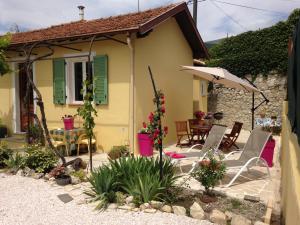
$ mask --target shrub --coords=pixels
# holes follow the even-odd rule
[[[34,170],[40,173],[45,173],[50,171],[54,168],[58,161],[58,159],[55,155],[50,149],[41,147],[42,146],[36,145],[29,145],[28,147],[27,145],[25,152],[26,152],[25,161],[25,165]]]
[[[124,201],[122,193],[132,195],[136,204],[146,203],[152,200],[157,200],[171,202],[174,198],[172,194],[175,189],[175,182],[180,177],[175,175],[175,168],[169,159],[163,162],[163,179],[160,181],[159,170],[159,159],[138,157],[129,157],[125,158],[122,157],[117,160],[110,160],[109,165],[103,166],[92,172],[89,181],[92,185],[92,190],[88,194],[95,200],[101,200],[97,208],[106,207],[109,202],[117,201],[119,203]]]
[[[112,160],[117,159],[121,157],[124,157],[129,156],[130,152],[129,154],[129,148],[127,146],[121,145],[123,146],[113,146],[109,153],[108,154],[108,155]]]
[[[9,158],[12,154],[12,150],[8,148],[8,145],[4,142],[0,142],[0,168],[4,168],[6,165],[4,161],[9,159]]]
[[[15,157],[12,153],[9,157],[9,159],[4,160],[4,162],[8,168],[13,170],[13,172],[17,172],[19,169],[24,167],[25,158],[21,155],[18,152],[17,154],[16,152]]]
[[[107,166],[102,166],[104,167],[100,167],[92,172],[90,178],[88,178],[88,179],[92,186],[91,190],[84,192],[92,198],[92,201],[99,201],[99,203],[96,208],[98,209],[105,208],[107,207],[108,203],[114,202],[116,198],[116,192],[118,189],[119,182],[118,184],[117,178],[113,172],[113,170]]]
[[[72,176],[76,177],[80,179],[80,181],[86,181],[87,179],[85,171],[82,169],[81,169],[77,171],[73,171],[69,174]]]
[[[208,155],[208,159],[206,159],[202,160],[199,164],[199,166],[196,171],[192,173],[192,177],[193,177],[203,185],[207,194],[211,194],[210,191],[214,188],[218,181],[220,181],[224,176],[226,171],[226,167],[225,165],[222,161],[218,161],[214,156],[213,153],[209,152]]]

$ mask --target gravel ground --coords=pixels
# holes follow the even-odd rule
[[[88,205],[78,205],[73,201],[65,204],[58,199],[56,195],[64,193],[64,191],[50,186],[50,185],[42,180],[35,180],[31,178],[27,178],[18,176],[10,176],[0,173],[0,225],[40,225],[44,224],[55,225],[96,224],[112,224],[116,225],[135,224],[145,224],[149,225],[153,224],[188,225],[213,225],[210,222],[197,220],[187,217],[164,213],[156,213],[154,214],[127,212],[119,210],[115,211],[108,211],[104,212],[94,211],[92,207]]]

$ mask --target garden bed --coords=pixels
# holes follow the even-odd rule
[[[193,193],[187,188],[183,193],[173,204],[185,207],[188,210],[195,201],[200,204],[206,214],[207,218],[209,214],[215,209],[225,212],[228,211],[235,214],[244,216],[246,218],[254,222],[257,221],[262,220],[265,214],[267,209],[266,205],[260,202],[253,202],[245,200],[240,200],[219,195],[216,195],[216,201],[209,203],[205,203],[201,201],[202,193],[198,192],[199,193]]]

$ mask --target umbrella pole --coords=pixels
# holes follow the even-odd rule
[[[252,110],[251,108],[252,116],[252,131],[254,128],[254,114],[257,109],[264,103],[268,104],[270,101],[261,91],[260,93],[264,100],[255,107],[255,95],[253,91],[252,93]],[[257,86],[255,84],[245,77],[243,78],[246,80],[252,85],[257,88]]]

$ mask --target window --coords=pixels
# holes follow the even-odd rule
[[[206,96],[207,94],[207,85],[206,81],[200,81],[200,93],[201,91],[200,95],[202,96]]]
[[[69,104],[82,104],[86,88],[85,87],[83,91],[83,84],[87,77],[88,68],[88,64],[87,59],[77,58],[76,59],[70,60],[67,63],[67,68],[68,66],[67,73],[68,71],[67,78],[68,76],[67,83],[66,87],[67,89],[67,99]],[[92,66],[91,65],[91,73],[93,77],[92,71],[93,71]]]

